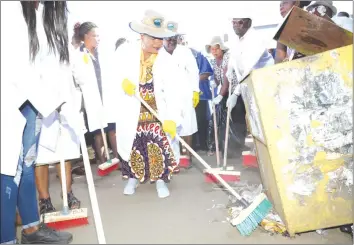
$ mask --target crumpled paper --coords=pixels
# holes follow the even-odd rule
[[[262,221],[261,224],[260,224],[263,229],[264,230],[272,234],[279,234],[286,235],[288,234],[285,226],[279,215],[278,215],[273,211],[267,215]]]

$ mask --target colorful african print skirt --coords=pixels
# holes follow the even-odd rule
[[[124,178],[137,178],[142,184],[150,180],[150,182],[154,182],[160,179],[164,180],[165,182],[169,182],[172,174],[177,165],[172,149],[164,132],[160,123],[156,122],[152,123],[139,124],[134,141],[130,159],[130,162],[122,161],[122,173]]]

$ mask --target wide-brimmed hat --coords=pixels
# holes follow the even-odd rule
[[[308,9],[314,6],[317,6],[322,5],[327,7],[331,9],[333,13],[333,16],[337,14],[337,8],[334,6],[332,1],[328,0],[319,0],[315,1],[312,1],[311,4],[306,7],[306,9]]]
[[[184,35],[186,34],[178,32],[178,23],[174,21],[168,20],[169,21],[165,21],[165,27],[166,29],[175,33],[175,36],[179,36]]]
[[[219,45],[221,50],[226,51],[229,49],[224,43],[221,37],[219,36],[213,36],[211,40],[205,47],[207,53],[210,53],[210,50],[211,46]]]
[[[146,34],[153,37],[160,38],[164,38],[171,37],[176,35],[175,33],[165,28],[165,19],[163,15],[155,11],[151,10],[147,10],[144,16],[141,21],[133,21],[129,23],[129,27],[134,31],[140,34]]]

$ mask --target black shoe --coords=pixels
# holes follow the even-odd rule
[[[81,205],[81,202],[76,198],[72,192],[71,192],[69,193],[68,194],[68,205],[70,209],[79,209]]]
[[[46,199],[40,199],[39,201],[40,213],[41,215],[45,213],[55,212],[56,210],[52,204],[51,201],[50,197]]]
[[[31,234],[25,234],[22,230],[21,244],[70,244],[73,238],[72,234],[67,232],[61,232],[53,230],[49,228],[44,224],[39,225],[39,229],[35,232]]]

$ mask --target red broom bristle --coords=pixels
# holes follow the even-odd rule
[[[98,168],[97,173],[100,176],[105,176],[116,170],[117,170],[119,165],[117,164],[115,164],[113,165],[108,168],[104,170],[102,170]]]
[[[49,227],[56,230],[61,230],[75,227],[87,225],[89,224],[87,216],[86,218],[82,218],[70,220],[61,221],[49,223],[45,224]]]
[[[229,183],[236,182],[240,181],[240,176],[238,175],[232,175],[224,174],[220,174],[220,177],[225,181]],[[205,177],[205,181],[208,183],[219,183],[215,176],[210,173],[204,173]]]

